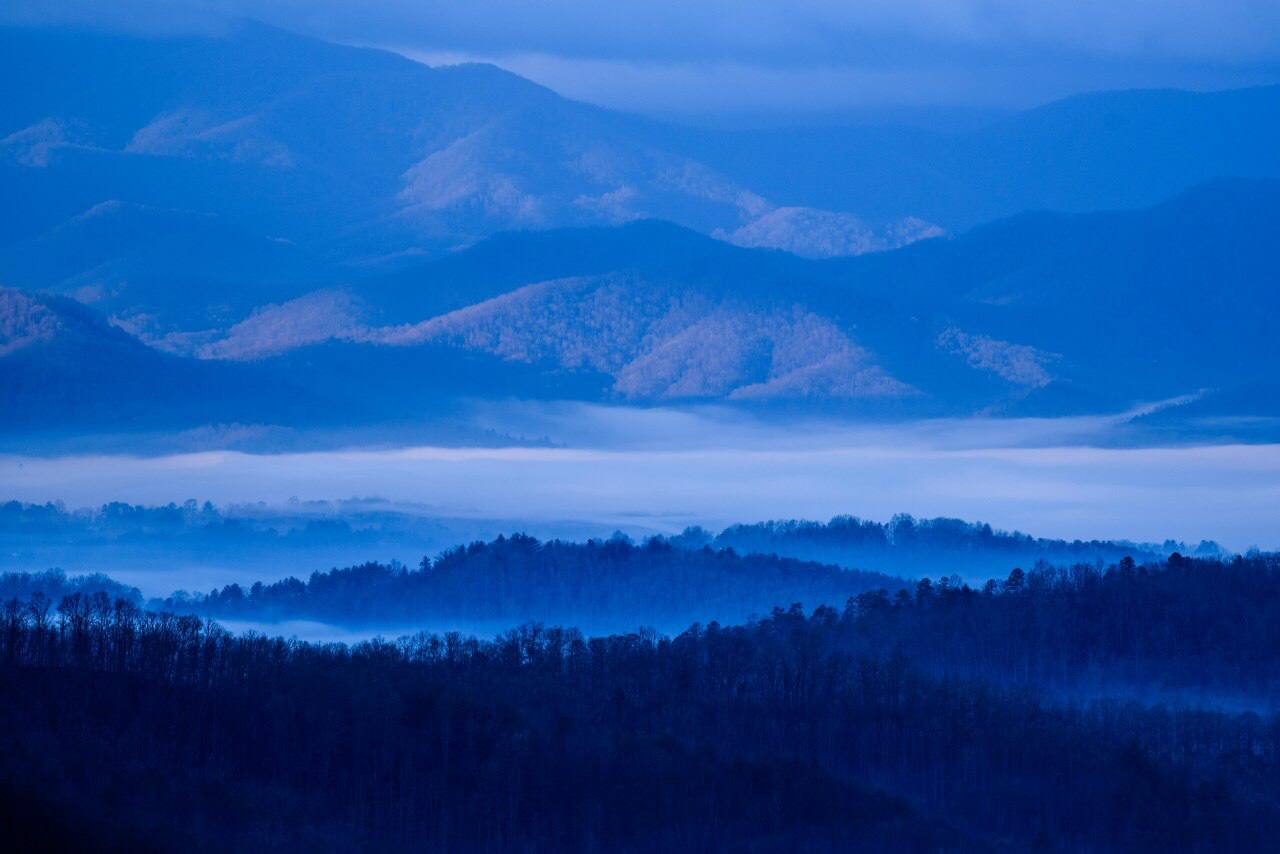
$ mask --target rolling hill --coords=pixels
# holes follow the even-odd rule
[[[611,228],[505,233],[437,260],[257,308],[236,323],[195,336],[141,342],[74,300],[6,291],[7,345],[0,359],[17,422],[84,417],[173,421],[285,422],[297,425],[431,420],[466,399],[570,399],[639,403],[721,401],[907,415],[995,413],[1051,415],[1115,410],[1161,399],[1199,395],[1198,416],[1269,414],[1266,388],[1279,352],[1269,328],[1280,264],[1271,244],[1280,227],[1280,183],[1220,180],[1144,210],[1082,214],[1027,214],[892,252],[819,262],[776,251],[738,248],[670,224],[646,221]]]
[[[430,344],[489,354],[509,363],[611,376],[607,398],[636,401],[725,399],[887,402],[916,411],[971,412],[982,410],[1052,414],[1120,408],[1147,401],[1266,382],[1277,354],[1263,306],[1273,306],[1280,265],[1271,245],[1280,223],[1280,183],[1238,180],[1208,183],[1149,209],[1085,214],[1024,214],[950,238],[927,241],[893,252],[819,262],[779,252],[739,249],[668,224],[643,221],[621,227],[505,234],[438,260],[262,310],[230,331],[204,355],[243,360],[264,358],[324,339],[341,346],[409,348]]]
[[[248,372],[241,366],[192,361],[160,353],[106,322],[89,309],[67,298],[31,296],[16,290],[0,288],[0,422],[0,427],[9,432],[30,429],[153,429],[223,420],[234,410],[256,409],[254,384],[242,382]]]

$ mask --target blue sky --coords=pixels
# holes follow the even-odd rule
[[[424,0],[123,0],[110,4],[77,0],[11,0],[0,12],[0,20],[31,23],[89,23],[131,30],[204,30],[230,18],[247,17],[340,41],[389,47],[430,62],[490,60],[574,97],[619,108],[655,113],[822,113],[905,105],[1009,109],[1032,105],[1080,91],[1133,87],[1226,88],[1280,81],[1280,2],[1265,0],[898,0],[887,2],[819,0],[474,0],[447,2]]]

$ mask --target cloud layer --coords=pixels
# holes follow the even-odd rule
[[[834,110],[889,104],[1021,106],[1081,90],[1141,86],[1219,88],[1280,80],[1280,4],[1265,0],[1049,0],[900,0],[894,3],[827,0],[611,0],[608,4],[583,0],[472,0],[468,3],[373,0],[357,4],[334,0],[127,0],[109,5],[81,0],[16,0],[0,12],[0,20],[34,23],[87,23],[125,29],[169,31],[212,28],[242,16],[340,41],[387,46],[430,59],[478,58],[494,61],[572,96],[633,109],[664,111]]]
[[[628,409],[559,404],[493,409],[487,417],[508,431],[518,423],[532,435],[543,433],[564,447],[427,447],[260,455],[214,452],[162,456],[22,457],[0,455],[0,477],[10,498],[27,501],[63,500],[76,507],[116,500],[156,504],[196,497],[221,504],[376,495],[393,503],[430,505],[432,515],[448,518],[507,519],[536,532],[569,521],[601,530],[676,531],[692,523],[718,528],[734,522],[799,517],[824,520],[841,512],[884,521],[896,512],[975,519],[1052,538],[1215,539],[1233,549],[1275,546],[1274,508],[1280,497],[1280,445],[1098,447],[1124,426],[1122,416],[1041,420],[965,419],[898,424],[765,422],[720,409]]]

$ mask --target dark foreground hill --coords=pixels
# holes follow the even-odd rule
[[[172,850],[729,851],[1266,851],[1280,828],[1280,744],[1272,712],[1231,712],[1107,697],[1105,677],[1130,674],[1149,687],[1195,687],[1262,697],[1277,685],[1278,565],[1272,557],[1213,563],[1174,558],[1161,566],[1118,565],[1101,572],[1015,574],[981,591],[933,583],[896,597],[867,593],[844,610],[788,608],[740,627],[696,626],[672,638],[645,633],[587,639],[576,631],[529,626],[487,642],[423,634],[391,643],[317,646],[252,635],[237,638],[197,618],[139,613],[129,602],[69,596],[56,608],[7,606],[0,634],[0,803],[8,841],[23,849]],[[1098,687],[1092,699],[1062,702],[1063,685]]]

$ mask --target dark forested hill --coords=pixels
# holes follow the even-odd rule
[[[640,547],[620,539],[582,544],[538,541],[528,536],[518,535],[447,551],[435,560],[424,558],[418,570],[374,564],[314,573],[306,583],[296,578],[246,588],[236,583],[204,595],[180,595],[163,601],[162,608],[220,618],[275,621],[303,619],[355,626],[507,625],[532,620],[578,626],[594,632],[624,630],[644,625],[668,631],[705,621],[736,622],[767,611],[779,603],[842,604],[864,591],[902,588],[903,580],[886,575],[763,555],[740,556],[729,550],[683,550],[655,538]]]
[[[1216,706],[1280,710],[1280,662],[1271,650],[1280,642],[1280,559],[1270,554],[1222,559],[1187,558],[1175,552],[1166,559],[1141,563],[1127,556],[1107,564],[1044,564],[971,585],[952,573],[908,583],[898,578],[764,556],[739,557],[731,550],[684,551],[655,540],[639,548],[618,540],[575,545],[517,537],[451,550],[416,572],[373,564],[246,588],[235,584],[199,597],[183,594],[151,604],[162,609],[217,618],[263,620],[315,619],[347,624],[409,626],[464,619],[491,626],[531,620],[605,631],[646,624],[669,632],[691,624],[741,620],[785,608],[829,610],[841,614],[841,648],[855,656],[907,655],[915,665],[937,675],[1028,686],[1054,695],[1186,698]],[[91,578],[63,584],[66,592],[94,590]],[[15,589],[32,590],[38,576],[8,582]]]
[[[1112,541],[1068,541],[1033,537],[1022,533],[995,531],[989,525],[944,518],[918,519],[902,514],[884,524],[842,515],[825,523],[797,520],[732,525],[716,535],[699,528],[688,529],[671,542],[690,549],[708,546],[832,563],[914,577],[941,573],[962,575],[968,579],[1002,576],[1015,566],[1031,567],[1041,562],[1058,565],[1113,563],[1127,556],[1138,560],[1162,558],[1186,545],[1178,543],[1142,544]],[[1218,557],[1222,550],[1213,542],[1202,542],[1195,550],[1201,556]]]

